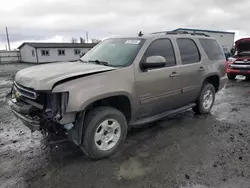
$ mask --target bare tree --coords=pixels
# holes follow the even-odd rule
[[[77,43],[77,38],[72,37],[71,42],[72,43]]]
[[[84,40],[81,36],[80,38],[80,43],[85,43],[85,38]]]

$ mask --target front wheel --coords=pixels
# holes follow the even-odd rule
[[[207,83],[205,84],[204,84],[200,93],[200,95],[197,100],[196,102],[196,106],[192,109],[198,114],[206,114],[210,112],[210,111],[213,106],[215,98],[215,89],[213,85],[211,84]]]
[[[114,108],[110,107],[98,107],[87,113],[86,118],[84,124],[83,139],[83,143],[80,147],[88,156],[92,158],[97,159],[108,157],[116,153],[121,147],[125,140],[127,133],[127,122],[125,116],[121,112]]]

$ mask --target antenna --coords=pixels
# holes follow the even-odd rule
[[[143,34],[141,30],[138,35],[139,37],[143,36]]]

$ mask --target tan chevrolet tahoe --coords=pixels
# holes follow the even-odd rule
[[[34,66],[20,71],[16,74],[11,93],[7,96],[7,100],[14,114],[27,126],[33,130],[39,130],[51,137],[62,135],[77,145],[91,158],[102,158],[110,156],[118,151],[126,138],[129,126],[141,126],[158,120],[167,116],[193,108],[196,113],[201,114],[209,113],[214,103],[215,95],[227,82],[225,58],[222,48],[215,39],[201,35],[161,32],[145,36],[107,39],[96,46],[76,62],[65,62]]]

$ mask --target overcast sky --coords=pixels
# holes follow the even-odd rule
[[[14,49],[24,41],[70,42],[71,37],[85,37],[86,30],[91,38],[103,38],[116,35],[135,35],[141,30],[145,33],[164,30],[170,30],[181,27],[231,31],[236,31],[236,39],[240,37],[250,36],[250,26],[249,21],[250,13],[249,9],[250,5],[250,0],[175,0],[171,1],[167,0],[2,0],[0,8],[0,49],[5,48],[6,41],[5,28],[8,25],[11,44]]]

